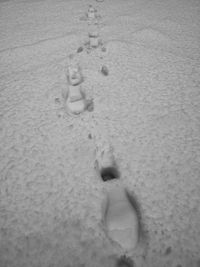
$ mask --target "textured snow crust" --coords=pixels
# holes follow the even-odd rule
[[[145,260],[141,256],[140,249],[131,255],[137,266],[160,267],[168,266],[177,267],[200,267],[200,233],[200,59],[200,1],[166,1],[162,0],[144,1],[115,1],[107,0],[103,2],[89,1],[49,1],[14,1],[0,1],[0,196],[0,267],[51,267],[55,266],[64,267],[109,267],[114,266],[115,260],[122,252],[107,239],[102,228],[101,206],[104,199],[107,185],[101,181],[94,170],[95,148],[103,146],[108,143],[112,144],[123,184],[136,195],[140,203],[146,233]],[[100,34],[106,46],[106,53],[96,50],[88,54],[84,52],[77,55],[85,78],[83,86],[88,97],[94,98],[94,112],[86,112],[75,118],[63,113],[61,92],[66,86],[65,68],[67,55],[74,52],[84,42],[88,32],[88,24],[78,19],[87,11],[88,4],[93,4],[102,16],[102,21]],[[104,77],[100,72],[102,65],[106,65],[110,74]]]

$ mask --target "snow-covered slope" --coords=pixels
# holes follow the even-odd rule
[[[200,236],[200,59],[200,1],[124,0],[98,2],[94,1],[68,0],[14,1],[0,1],[0,256],[0,267],[47,266],[71,266],[76,267],[114,266],[115,259],[122,252],[114,248],[103,232],[101,220],[101,208],[107,184],[102,182],[96,174],[94,168],[94,152],[96,145],[100,147],[105,143],[109,142],[113,145],[123,184],[135,193],[141,205],[144,225],[147,232],[147,247],[145,260],[139,259],[136,251],[131,255],[137,266],[174,267],[199,266]],[[75,118],[63,113],[61,93],[66,85],[65,69],[67,56],[83,44],[88,35],[88,24],[80,19],[87,9],[89,4],[94,4],[102,18],[100,29],[100,34],[106,48],[106,53],[97,49],[88,54],[84,51],[78,55],[85,79],[83,86],[88,97],[94,98],[94,112],[86,112]],[[99,71],[102,65],[106,65],[109,70],[109,76],[103,76]]]

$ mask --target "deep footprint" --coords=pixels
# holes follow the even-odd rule
[[[118,171],[116,167],[106,167],[108,168],[103,168],[100,170],[100,174],[102,179],[104,182],[115,179],[119,179],[120,177],[119,171]]]

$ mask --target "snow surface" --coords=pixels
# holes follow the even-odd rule
[[[100,180],[94,171],[95,148],[109,142],[113,145],[115,154],[122,177],[123,184],[135,193],[141,205],[143,220],[147,234],[145,260],[135,252],[131,255],[137,266],[160,267],[168,266],[177,267],[200,267],[200,78],[200,2],[196,0],[122,0],[98,2],[90,0],[13,0],[0,2],[0,174],[0,267],[54,267],[77,267],[114,266],[115,260],[122,252],[113,248],[113,244],[107,239],[102,228],[101,205],[104,199],[107,185]],[[94,51],[89,54],[83,52],[78,55],[85,79],[83,86],[88,97],[94,97],[94,112],[86,112],[75,118],[63,113],[61,93],[66,85],[65,69],[67,56],[83,44],[88,33],[88,24],[80,19],[87,10],[89,4],[93,4],[102,17],[100,35],[107,48],[106,52]],[[109,70],[109,76],[103,76],[99,71],[102,65],[106,65]]]

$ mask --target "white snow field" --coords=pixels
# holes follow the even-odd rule
[[[0,2],[0,258],[0,267],[114,267],[116,258],[123,253],[120,248],[116,248],[103,232],[101,207],[109,182],[103,182],[94,170],[95,147],[107,142],[112,145],[124,186],[135,194],[141,206],[142,220],[146,232],[145,249],[140,248],[129,255],[135,261],[135,266],[158,267],[200,267],[200,2],[196,0],[106,0],[99,2],[92,0],[12,0]],[[79,19],[87,11],[89,3],[93,5],[102,17],[100,24],[100,35],[106,47],[105,53],[97,49],[88,54],[84,51],[77,54],[85,79],[83,86],[87,96],[94,99],[94,110],[90,112],[86,111],[75,118],[64,113],[61,93],[67,84],[65,74],[66,58],[87,40],[88,28],[87,22]],[[99,71],[102,65],[108,66],[109,76],[103,76]]]

